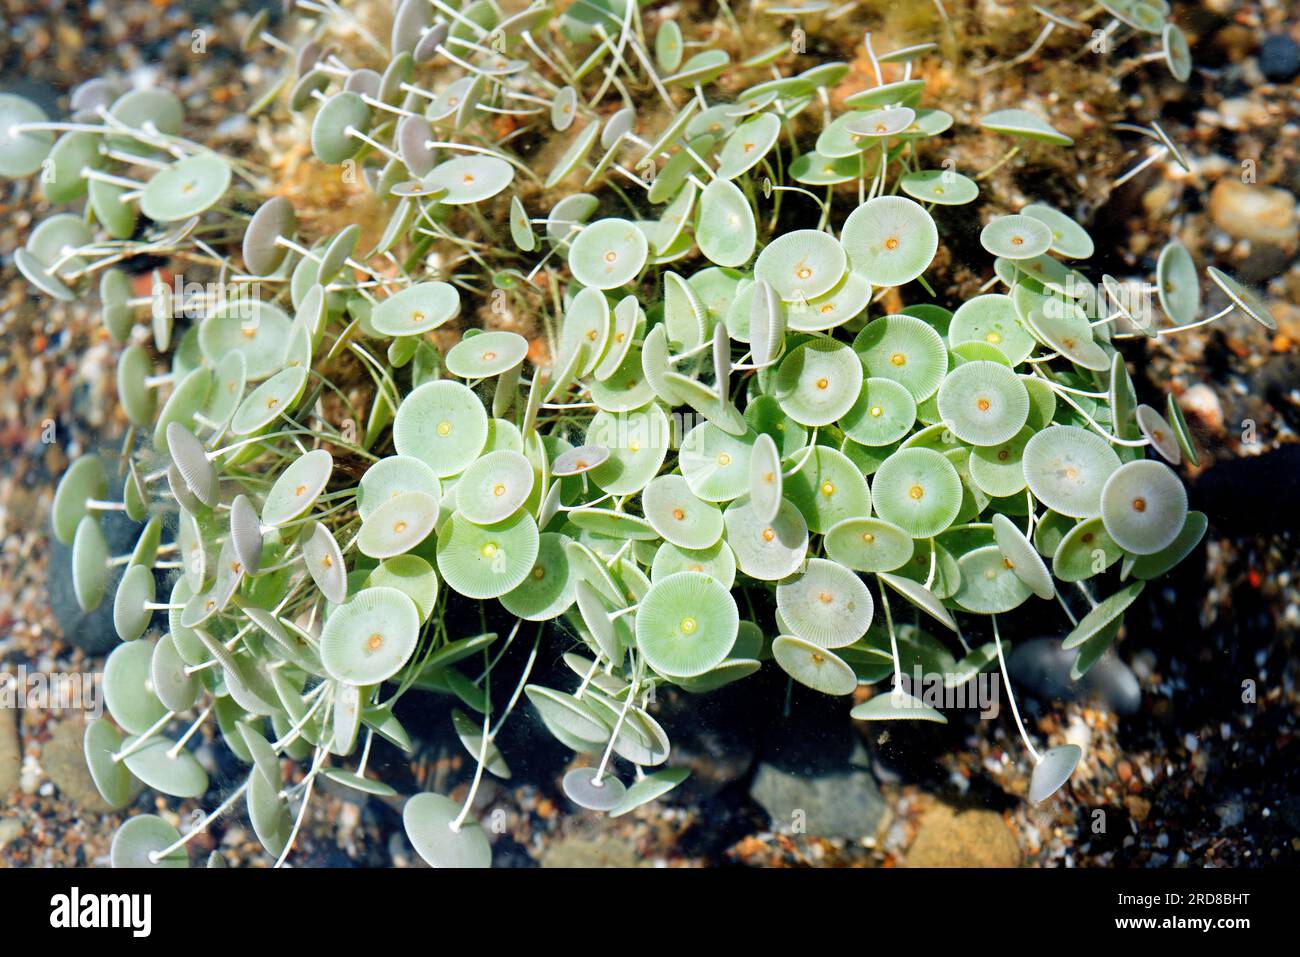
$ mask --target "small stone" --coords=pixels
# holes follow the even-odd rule
[[[16,817],[0,818],[0,851],[22,836],[25,830],[23,823]]]
[[[86,765],[83,748],[85,725],[80,718],[63,720],[53,725],[50,737],[43,746],[41,754],[41,764],[46,774],[59,790],[63,798],[85,811],[96,813],[105,813],[113,809],[103,799],[96,788]]]
[[[17,710],[0,706],[0,800],[6,799],[10,791],[18,787],[21,769],[21,754],[18,743],[17,718]]]
[[[1300,222],[1296,218],[1296,198],[1287,190],[1255,184],[1248,184],[1225,178],[1216,184],[1210,195],[1210,213],[1216,225],[1235,238],[1284,246],[1294,245],[1300,230]]]
[[[1267,79],[1275,83],[1288,82],[1300,73],[1300,46],[1288,35],[1280,33],[1267,36],[1261,45],[1257,57],[1260,70]]]
[[[1021,850],[1014,834],[1000,815],[989,810],[968,810],[957,813],[947,804],[935,804],[924,815],[919,825],[916,838],[907,854],[907,866],[915,867],[1019,867],[1021,862]]]
[[[785,833],[804,833],[827,838],[843,838],[856,841],[874,835],[884,813],[885,805],[874,777],[869,771],[860,768],[808,776],[784,771],[767,761],[758,766],[749,795],[768,812],[775,830]]]
[[[1206,429],[1217,434],[1223,430],[1224,416],[1222,405],[1216,393],[1203,383],[1198,383],[1185,391],[1177,400],[1185,415],[1193,418]]]
[[[543,854],[540,865],[545,868],[627,868],[639,866],[640,858],[634,848],[611,837],[602,836],[591,840],[569,837],[564,838],[549,846]]]

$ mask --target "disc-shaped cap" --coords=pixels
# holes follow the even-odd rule
[[[538,553],[533,567],[517,587],[501,596],[501,603],[509,613],[528,620],[543,621],[556,618],[571,606],[575,598],[574,581],[564,543],[568,537],[556,533],[548,532],[540,535]]]
[[[1029,800],[1035,804],[1040,803],[1058,791],[1069,779],[1081,759],[1082,751],[1077,745],[1067,744],[1054,747],[1043,753],[1032,774],[1029,791]]]
[[[584,285],[597,289],[612,289],[626,284],[638,275],[646,263],[649,251],[648,242],[643,232],[630,221],[616,218],[606,218],[584,227],[572,244],[569,251],[569,265],[575,279]]]
[[[992,255],[1012,260],[1029,259],[1046,253],[1052,245],[1053,237],[1052,229],[1044,222],[1031,216],[1018,214],[998,217],[989,222],[982,230],[980,236],[981,245]]]
[[[356,541],[357,547],[363,554],[373,558],[384,559],[405,553],[415,548],[434,530],[439,514],[437,499],[425,492],[407,491],[392,497],[380,504],[363,522]]]
[[[723,533],[722,513],[717,507],[696,497],[685,479],[679,475],[661,475],[652,480],[642,492],[642,506],[646,519],[659,536],[683,548],[694,549],[706,548],[717,542]]]
[[[461,807],[444,796],[430,792],[417,795],[408,800],[403,810],[403,821],[407,837],[425,862],[436,868],[485,868],[491,865],[491,848],[485,833],[477,822],[468,818],[453,829],[460,815]]]
[[[772,642],[772,655],[783,671],[796,681],[824,694],[840,696],[852,694],[857,686],[857,677],[853,670],[846,662],[823,645],[793,635],[781,635]]]
[[[1022,456],[1026,482],[1036,498],[1049,508],[1064,515],[1079,518],[1093,517],[1100,514],[1102,487],[1121,464],[1109,442],[1087,429],[1073,426],[1055,425],[1035,434],[1026,445]]]
[[[333,612],[326,621],[321,633],[320,648],[322,665],[332,679],[357,685],[376,684],[392,677],[406,664],[417,644],[420,625],[418,609],[408,596],[395,588],[378,587],[363,589]]]
[[[802,425],[811,426],[827,425],[849,412],[862,390],[863,364],[847,344],[828,338],[823,337],[813,339],[794,349],[782,360],[773,384],[773,393],[789,416]]]
[[[937,228],[930,214],[914,200],[898,196],[881,196],[859,205],[846,219],[840,236],[852,270],[863,274],[874,286],[898,286],[917,278],[930,265],[938,246]]]
[[[88,613],[99,606],[107,589],[110,556],[106,539],[99,523],[95,517],[86,514],[77,525],[72,544],[71,562],[74,594],[81,610]]]
[[[1153,460],[1137,460],[1123,464],[1110,475],[1101,492],[1101,515],[1107,531],[1124,550],[1137,555],[1149,555],[1160,551],[1171,544],[1182,530],[1187,514],[1187,499],[1186,490],[1177,476],[1167,465]]]
[[[1068,146],[1073,144],[1073,139],[1055,129],[1039,116],[1024,109],[1005,109],[988,114],[980,120],[980,125],[986,129],[1017,137],[1049,143],[1055,145]]]
[[[787,500],[783,500],[774,519],[770,521],[761,521],[747,502],[740,501],[727,508],[724,515],[727,542],[734,554],[738,567],[750,577],[767,581],[779,581],[794,573],[801,565],[806,555],[808,542],[808,526],[800,511]]]
[[[871,596],[862,580],[855,574],[836,562],[823,559],[811,559],[800,574],[782,582],[776,588],[777,606],[785,625],[801,638],[823,648],[835,648],[854,643],[866,633],[872,618],[874,606]]]
[[[296,228],[296,213],[291,202],[283,196],[276,196],[269,199],[259,207],[247,224],[242,243],[242,255],[246,269],[253,275],[265,276],[275,272],[289,250],[274,241],[278,238],[291,238]]]
[[[819,230],[803,229],[782,234],[764,247],[754,264],[755,278],[765,280],[783,301],[790,302],[797,301],[805,303],[831,290],[843,278],[848,262],[845,249],[831,234]]]
[[[110,715],[119,726],[131,734],[141,734],[148,730],[168,712],[151,688],[151,670],[153,647],[151,643],[133,641],[116,646],[106,659],[104,667],[104,703]]]
[[[636,641],[648,665],[662,675],[688,677],[701,674],[722,663],[736,640],[739,618],[735,602],[729,591],[717,580],[705,575],[681,572],[656,581],[639,605],[636,617]]]
[[[535,521],[527,511],[521,510],[502,522],[489,525],[476,525],[460,514],[454,515],[440,527],[437,542],[437,557],[438,569],[447,585],[460,594],[477,599],[496,598],[518,587],[531,572],[535,564],[539,547],[539,537]]]
[[[994,513],[991,518],[996,544],[1006,564],[1039,598],[1048,599],[1053,597],[1055,591],[1051,576],[1037,551],[1016,525],[1006,516],[1000,513]]]
[[[131,565],[123,575],[115,595],[113,616],[116,633],[123,642],[131,642],[140,637],[148,626],[154,612],[145,606],[155,600],[155,581],[152,569],[143,565]]]
[[[426,382],[407,395],[397,412],[393,427],[394,443],[399,454],[413,456],[431,467],[439,478],[458,474],[477,458],[488,438],[488,416],[479,397],[462,384],[445,380]]]
[[[445,193],[438,200],[447,205],[459,205],[476,203],[496,195],[508,187],[514,177],[514,169],[508,162],[495,156],[472,154],[445,161],[432,169],[422,179],[425,184]]]
[[[423,334],[439,327],[460,313],[460,299],[458,290],[449,283],[436,281],[417,283],[380,302],[371,312],[370,323],[377,333],[390,336],[411,336]]]
[[[13,94],[0,94],[0,175],[9,178],[25,177],[39,170],[48,155],[54,140],[54,133],[48,130],[22,130],[22,125],[48,123],[48,117],[40,108],[26,99]]]
[[[1213,281],[1239,309],[1252,319],[1270,331],[1277,331],[1277,323],[1268,308],[1257,294],[1220,270],[1212,266],[1207,268],[1207,273]]]
[[[960,512],[963,485],[956,469],[942,453],[927,448],[904,448],[893,454],[882,464],[873,477],[871,489],[875,508],[880,517],[898,526],[915,538],[930,538],[949,527]]]
[[[110,847],[110,863],[113,868],[188,868],[188,854],[183,844],[165,857],[155,860],[153,856],[180,841],[181,835],[175,828],[160,817],[152,814],[141,814],[127,820],[117,829]]]
[[[326,449],[315,449],[299,457],[281,472],[267,494],[262,509],[262,521],[265,525],[278,526],[285,524],[300,516],[310,509],[326,486],[333,471],[333,458]]]
[[[318,159],[327,164],[336,165],[354,157],[365,144],[350,131],[364,132],[369,128],[370,108],[359,93],[348,91],[339,91],[322,104],[313,121],[311,132],[311,147]]]
[[[144,214],[155,221],[166,223],[182,221],[206,211],[219,201],[229,187],[232,175],[230,165],[218,155],[205,153],[183,158],[157,171],[150,179],[141,194],[140,207]]]
[[[907,387],[917,402],[923,402],[937,391],[948,369],[948,353],[941,335],[923,319],[906,315],[891,315],[876,319],[862,329],[852,347],[861,359],[869,376],[892,379]]]
[[[1175,325],[1184,325],[1196,320],[1201,307],[1200,279],[1194,260],[1187,247],[1178,242],[1170,242],[1162,248],[1157,264],[1156,287],[1162,309]]]
[[[131,776],[124,763],[114,760],[114,756],[122,747],[123,735],[105,718],[96,718],[87,723],[83,740],[83,753],[95,787],[102,798],[113,809],[124,807],[132,797]]]
[[[91,454],[82,456],[70,465],[61,478],[56,488],[51,511],[52,523],[55,536],[60,543],[66,545],[72,545],[79,523],[88,514],[87,501],[101,499],[107,492],[107,474],[102,461],[98,456]]]
[[[944,423],[959,440],[975,446],[994,446],[1008,441],[1018,434],[1026,422],[1030,406],[1028,393],[1021,379],[1008,367],[992,361],[981,360],[964,363],[947,374],[938,392],[937,407]]]
[[[842,566],[863,572],[881,572],[892,571],[904,565],[912,556],[915,542],[903,529],[882,519],[869,517],[844,518],[827,531],[824,541],[826,554]]]

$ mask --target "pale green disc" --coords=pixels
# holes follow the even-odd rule
[[[132,796],[132,777],[123,762],[113,760],[113,756],[121,749],[123,741],[122,733],[106,719],[96,718],[87,723],[83,740],[83,753],[96,790],[111,808],[119,809],[128,804]]]
[[[394,443],[398,453],[418,458],[431,467],[439,478],[458,474],[477,458],[488,437],[488,416],[479,398],[465,386],[459,383],[443,380],[424,383],[409,394],[398,409],[393,428]]]
[[[797,508],[787,500],[782,502],[775,519],[769,522],[760,521],[748,503],[743,501],[732,504],[724,513],[727,543],[733,551],[739,569],[752,578],[767,581],[779,581],[794,573],[805,560],[808,544],[808,528],[805,520]]]
[[[889,445],[898,441],[909,433],[916,421],[916,403],[911,393],[905,386],[891,379],[872,377],[865,379],[857,399],[851,408],[840,417],[839,424],[845,435],[861,445],[876,447]]]
[[[793,454],[795,459],[803,462],[802,467],[783,478],[785,499],[797,507],[813,533],[824,533],[844,519],[865,516],[870,513],[872,500],[867,482],[851,459],[832,447],[818,445],[808,452],[801,451]],[[787,471],[795,469],[786,459]]]
[[[857,575],[836,562],[815,558],[810,559],[800,574],[781,582],[776,589],[777,607],[785,626],[790,628],[797,636],[823,648],[835,648],[852,644],[865,635],[874,611],[873,600],[865,585]]]
[[[689,572],[681,572],[656,581],[639,605],[636,617],[636,642],[647,663],[657,672],[666,676],[692,677],[707,672],[724,660],[734,644],[738,633],[739,617],[735,601],[728,590],[714,578]]]
[[[750,462],[756,433],[748,432],[743,436],[733,436],[710,421],[695,427],[688,433],[679,450],[678,463],[682,473],[695,496],[707,502],[724,502],[739,498],[748,490]]]
[[[363,522],[356,539],[357,548],[365,555],[382,560],[406,553],[420,545],[434,529],[439,517],[438,499],[426,492],[408,491],[389,498],[372,511]]]
[[[462,806],[441,795],[427,792],[410,797],[403,810],[403,822],[407,837],[425,862],[436,868],[485,868],[491,865],[491,847],[483,828],[471,817],[467,817],[454,831],[451,826],[460,820]]]
[[[783,234],[763,248],[754,264],[755,278],[767,281],[784,302],[801,301],[805,303],[829,291],[840,282],[846,271],[847,262],[845,249],[831,234],[814,229],[800,229]]]
[[[735,555],[725,541],[719,541],[713,545],[699,550],[684,549],[670,543],[661,544],[655,552],[651,568],[651,580],[655,581],[681,571],[687,571],[709,575],[730,589],[734,583],[737,568]]]
[[[345,604],[338,606],[326,620],[320,638],[321,661],[327,673],[335,680],[358,685],[376,684],[392,677],[400,671],[415,650],[420,630],[419,612],[414,602],[403,592],[391,587],[374,587],[361,590]]]
[[[454,515],[439,528],[437,544],[437,567],[447,585],[460,594],[477,599],[496,598],[518,587],[531,572],[535,564],[539,548],[539,536],[535,521],[526,511],[519,511],[505,521],[491,525],[475,525],[460,515]]]
[[[574,580],[565,546],[568,537],[551,531],[540,534],[538,552],[533,566],[521,583],[500,597],[501,604],[509,613],[530,621],[552,620],[565,612],[575,601]]]
[[[151,177],[140,197],[140,209],[148,217],[158,222],[168,223],[182,221],[206,211],[219,201],[229,187],[232,176],[230,165],[216,153],[204,153],[185,157],[161,169]]]
[[[380,302],[370,314],[370,324],[378,334],[392,336],[410,336],[421,335],[439,327],[460,313],[460,297],[457,288],[446,282],[422,282],[408,287]]]
[[[1176,474],[1164,463],[1152,460],[1137,460],[1123,463],[1107,478],[1100,497],[1101,515],[1107,531],[1124,550],[1135,555],[1148,555],[1158,553],[1173,543],[1183,529],[1188,511],[1186,490]]]
[[[1024,583],[1014,569],[1010,567],[1000,548],[994,545],[975,549],[962,556],[958,561],[961,574],[961,583],[952,599],[964,609],[981,614],[994,614],[1009,611],[1023,603],[1031,593],[1029,586]]]
[[[961,507],[962,483],[955,467],[942,453],[926,448],[905,448],[899,450],[882,464],[873,477],[872,498],[879,517],[896,525],[915,538],[932,537],[950,526],[956,519]]]
[[[649,252],[648,242],[643,232],[630,221],[617,218],[606,218],[584,227],[572,244],[569,251],[569,265],[575,279],[584,285],[597,289],[613,289],[628,283],[638,275],[646,264]]]
[[[847,344],[828,338],[815,338],[794,349],[782,360],[775,379],[773,392],[787,414],[804,426],[821,426],[828,425],[847,413],[857,400],[862,387],[864,376],[862,363]]]
[[[781,635],[772,642],[772,654],[781,669],[796,681],[821,693],[838,696],[851,695],[857,686],[857,678],[852,668],[839,657],[825,647],[803,638],[789,635]]]
[[[714,505],[701,500],[695,496],[686,480],[681,475],[662,475],[652,480],[642,492],[642,506],[646,518],[656,533],[669,542],[686,549],[702,549],[713,545],[720,539],[723,532],[722,512]]]
[[[916,279],[930,266],[938,247],[937,228],[929,213],[914,200],[898,196],[881,196],[870,200],[857,207],[845,220],[841,235],[843,247],[848,257],[850,268],[864,276],[875,286],[899,286]]]
[[[892,571],[905,565],[912,556],[915,543],[911,536],[898,526],[879,518],[856,517],[843,519],[825,532],[824,547],[827,555],[842,566],[863,572],[883,572]]]
[[[757,225],[752,208],[741,190],[727,179],[719,177],[708,184],[700,195],[698,220],[695,237],[702,253],[711,261],[721,266],[736,267],[747,263],[753,255],[757,240]]]
[[[420,459],[406,455],[391,455],[380,459],[368,468],[358,484],[356,499],[358,513],[363,521],[385,501],[404,492],[417,491],[431,495],[436,499],[441,499],[441,484],[433,469]]]
[[[315,449],[299,457],[280,473],[266,495],[261,516],[263,524],[270,526],[283,525],[299,517],[311,508],[328,483],[333,470],[333,458],[326,449]]]
[[[1055,425],[1035,434],[1026,445],[1023,454],[1023,465],[1028,486],[1036,498],[1049,508],[1061,514],[1077,518],[1088,518],[1100,514],[1102,487],[1121,464],[1109,442],[1090,430],[1078,427]]]
[[[141,814],[130,818],[119,827],[113,837],[109,857],[111,866],[115,868],[188,868],[188,853],[184,844],[162,859],[154,860],[153,855],[161,852],[181,840],[181,835],[175,828],[160,817],[152,814]]]
[[[891,315],[876,319],[863,328],[854,341],[853,348],[863,362],[867,375],[892,379],[907,387],[919,403],[936,393],[948,369],[948,353],[941,336],[923,319],[905,315]]]

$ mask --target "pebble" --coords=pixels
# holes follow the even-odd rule
[[[885,804],[872,773],[864,769],[849,769],[839,773],[820,774],[814,777],[782,770],[766,761],[758,766],[749,795],[769,813],[775,830],[782,832],[806,833],[829,838],[839,837],[856,840],[875,834],[884,814]]]
[[[1300,73],[1300,46],[1288,35],[1280,33],[1267,36],[1260,47],[1257,57],[1260,70],[1267,79],[1275,83],[1288,82]]]
[[[95,786],[85,762],[83,747],[85,728],[84,722],[80,718],[60,721],[52,726],[49,739],[42,746],[41,763],[50,780],[59,790],[62,797],[85,811],[96,813],[106,813],[112,808],[103,800]]]
[[[1219,433],[1224,427],[1224,414],[1222,405],[1216,393],[1204,383],[1198,383],[1185,391],[1178,399],[1180,406],[1186,415],[1194,417],[1203,426],[1212,432]]]
[[[1021,850],[1015,836],[1000,814],[985,810],[966,810],[959,813],[946,804],[936,803],[924,815],[919,825],[916,838],[907,854],[908,867],[1018,867],[1021,862]]]
[[[1296,216],[1296,199],[1288,190],[1256,184],[1248,184],[1225,178],[1216,184],[1210,195],[1210,213],[1216,225],[1235,238],[1284,246],[1294,245],[1300,230],[1300,223]]]
[[[4,799],[19,783],[21,763],[21,754],[18,743],[17,716],[18,712],[14,709],[0,707],[0,800]]]
[[[545,868],[627,868],[639,866],[640,860],[635,848],[608,836],[601,836],[591,840],[572,837],[565,837],[550,845],[543,854],[540,865]]]

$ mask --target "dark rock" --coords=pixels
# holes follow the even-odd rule
[[[1136,713],[1141,703],[1141,687],[1132,670],[1111,650],[1107,651],[1082,679],[1075,683],[1070,676],[1070,668],[1078,652],[1061,649],[1059,640],[1043,638],[1017,644],[1008,657],[1008,669],[1014,683],[1041,700],[1073,701],[1091,697],[1099,700],[1118,714],[1127,716]]]
[[[1259,50],[1257,59],[1261,71],[1267,79],[1275,83],[1288,82],[1300,73],[1300,46],[1289,35],[1278,33],[1265,38]]]
[[[750,797],[765,809],[771,818],[774,829],[783,832],[806,833],[823,837],[859,840],[874,834],[884,814],[885,804],[873,775],[865,767],[846,762],[839,770],[811,775],[788,772],[767,761],[759,764],[750,788]]]
[[[58,543],[51,535],[48,584],[49,601],[61,628],[66,641],[90,654],[103,654],[120,643],[113,624],[113,597],[126,566],[118,565],[111,569],[105,595],[99,606],[89,612],[83,612],[76,599],[71,576],[71,548]],[[102,526],[111,555],[128,554],[133,550],[143,525],[132,522],[121,512],[110,511],[103,514]],[[158,601],[165,601],[171,587],[158,581]]]
[[[674,795],[682,799],[706,799],[714,797],[729,784],[745,776],[755,759],[754,734],[744,725],[743,716],[750,713],[744,708],[734,706],[741,700],[736,696],[742,682],[709,695],[684,695],[670,689],[661,693],[654,714],[672,741],[672,765],[690,768],[691,774]]]

